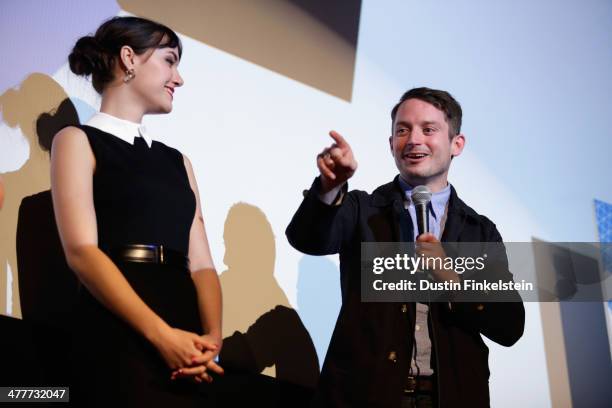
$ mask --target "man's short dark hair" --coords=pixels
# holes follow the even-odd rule
[[[425,87],[411,89],[403,94],[399,101],[393,108],[391,112],[392,126],[394,125],[398,109],[402,103],[409,99],[417,99],[429,103],[438,109],[444,112],[446,120],[449,126],[449,139],[460,133],[462,120],[462,110],[460,104],[455,100],[451,94],[445,91],[432,89]]]

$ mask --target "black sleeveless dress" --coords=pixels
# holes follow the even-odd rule
[[[96,160],[96,166],[93,178],[93,192],[97,223],[99,248],[109,255],[115,247],[127,244],[156,244],[188,254],[189,234],[195,212],[196,202],[188,178],[181,153],[155,140],[150,149],[140,137],[133,145],[113,135],[89,126],[80,126],[87,136]],[[75,314],[75,330],[73,338],[71,400],[77,406],[202,406],[198,386],[186,380],[171,381],[169,368],[153,346],[126,323],[99,303],[85,288],[81,286]],[[157,264],[114,261],[133,288],[148,306],[171,326],[202,334],[196,291],[188,270],[180,267]]]

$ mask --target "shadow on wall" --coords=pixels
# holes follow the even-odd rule
[[[67,125],[80,123],[76,109],[61,87],[52,79],[43,74],[32,74],[23,82],[18,90],[9,90],[1,96],[3,119],[11,127],[19,126],[26,138],[30,148],[30,157],[19,170],[4,174],[6,189],[6,206],[0,210],[1,239],[0,243],[2,274],[2,283],[6,284],[6,265],[8,261],[13,276],[12,299],[14,315],[28,321],[20,324],[3,319],[3,323],[15,328],[4,339],[5,345],[0,352],[3,367],[2,374],[10,373],[10,378],[22,378],[27,384],[65,384],[68,378],[65,360],[69,346],[69,318],[78,285],[76,278],[66,263],[55,221],[49,183],[49,155],[53,137],[59,130]],[[2,313],[6,312],[6,285],[1,291]],[[23,360],[27,354],[27,364]]]
[[[48,191],[50,187],[50,162],[48,153],[51,145],[51,140],[56,131],[67,124],[78,123],[78,117],[75,109],[62,87],[50,77],[44,74],[35,73],[28,76],[17,89],[9,89],[0,96],[0,103],[3,121],[11,128],[19,127],[29,146],[29,156],[25,163],[16,171],[4,173],[4,204],[0,212],[0,314],[10,314],[16,317],[22,316],[19,294],[18,264],[16,250],[16,238],[19,208],[24,198],[37,193]],[[7,281],[8,267],[12,276],[12,299],[7,299]],[[50,194],[44,195],[31,200],[50,200]],[[48,214],[42,214],[42,218],[53,217],[52,211]],[[27,253],[27,257],[36,257],[36,254]],[[38,239],[45,239],[37,231]],[[12,305],[12,311],[8,308],[9,300]],[[27,212],[23,216],[31,217]],[[47,219],[44,226],[51,221]],[[45,211],[49,211],[49,203]],[[56,229],[53,234],[57,235]]]
[[[298,271],[297,295],[298,309],[303,321],[314,341],[320,366],[322,366],[337,319],[341,304],[340,273],[337,265],[327,258],[323,257],[304,255],[299,262]]]
[[[16,236],[17,269],[19,273],[19,293],[23,318],[67,330],[70,313],[78,284],[77,278],[68,266],[65,258],[55,220],[52,199],[50,190],[46,190],[30,196],[24,197],[19,208]],[[36,126],[39,144],[43,150],[50,152],[51,144],[54,135],[65,126],[79,123],[76,109],[70,99],[64,99],[54,113],[42,113],[36,122]]]
[[[278,380],[314,389],[319,375],[319,366],[316,351],[311,338],[296,311],[291,307],[287,298],[274,277],[275,255],[275,240],[271,226],[264,213],[257,207],[244,203],[238,203],[230,208],[225,224],[224,239],[226,248],[224,262],[228,267],[220,276],[223,293],[223,330],[224,344],[220,357],[220,362],[225,368],[254,374],[261,373],[274,377]]]

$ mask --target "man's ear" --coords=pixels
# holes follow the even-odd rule
[[[461,133],[453,137],[451,141],[451,158],[453,158],[460,155],[462,152],[464,148],[466,141],[465,136]]]

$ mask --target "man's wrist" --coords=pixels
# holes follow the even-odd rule
[[[338,201],[338,196],[342,189],[342,185],[335,187],[328,191],[324,193],[325,192],[320,191],[318,196],[320,201],[328,205],[331,205]]]

